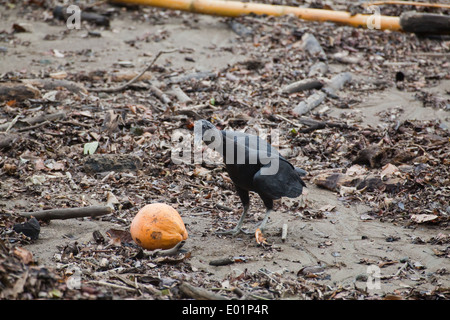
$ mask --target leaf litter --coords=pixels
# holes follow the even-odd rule
[[[191,299],[185,284],[231,299],[391,299],[448,299],[450,294],[445,263],[450,256],[448,231],[450,194],[448,90],[429,90],[443,83],[449,84],[448,40],[419,38],[414,35],[305,22],[292,17],[203,18],[191,14],[141,7],[123,9],[104,3],[94,8],[99,13],[109,15],[113,25],[121,20],[157,23],[160,28],[152,33],[139,28],[134,37],[121,28],[112,30],[124,38],[122,50],[143,50],[138,55],[146,61],[157,54],[147,46],[162,43],[174,36],[171,26],[175,20],[195,34],[199,23],[229,25],[229,41],[199,48],[181,44],[176,52],[162,57],[145,73],[149,75],[118,93],[92,92],[91,88],[114,87],[117,81],[128,81],[137,75],[128,71],[138,65],[133,56],[106,64],[96,63],[100,55],[95,49],[72,49],[67,42],[64,48],[46,51],[43,57],[22,69],[2,71],[1,82],[35,79],[31,98],[2,101],[0,153],[1,196],[0,233],[0,297],[8,299],[104,299],[123,298],[150,299]],[[192,133],[193,122],[200,118],[209,119],[220,127],[265,132],[278,128],[281,133],[278,149],[295,164],[307,170],[310,190],[301,198],[278,203],[284,219],[293,225],[283,243],[277,241],[282,230],[257,235],[258,246],[253,237],[234,240],[215,236],[212,231],[234,225],[240,204],[223,166],[174,164],[172,160],[172,133],[179,128]],[[431,272],[423,262],[383,257],[365,262],[393,272],[383,279],[385,285],[397,279],[413,282],[405,288],[395,284],[389,293],[373,293],[361,284],[355,274],[351,283],[334,281],[335,271],[344,269],[352,262],[341,259],[344,253],[336,240],[317,228],[325,220],[333,224],[344,215],[343,208],[363,203],[367,208],[356,217],[364,223],[382,222],[412,230],[425,227],[432,237],[408,240],[419,249],[426,245],[438,262]],[[51,264],[43,264],[33,253],[32,246],[47,239],[34,240],[12,227],[28,221],[18,213],[53,208],[81,207],[103,203],[113,207],[115,213],[98,218],[79,218],[79,224],[88,220],[109,223],[109,228],[98,227],[85,241],[79,242],[71,230],[65,230],[59,245],[52,248]],[[138,209],[149,202],[166,202],[181,212],[193,240],[171,255],[145,252],[130,240],[128,226]],[[27,21],[48,24],[46,39],[64,39],[64,24],[50,19],[53,1],[28,6],[11,2],[0,35],[0,42],[9,52],[13,43],[26,57],[29,44],[40,40],[19,32],[15,20],[19,12]],[[358,75],[335,96],[326,98],[319,107],[300,117],[291,112],[297,104],[314,94],[314,89],[288,93],[281,89],[297,81],[307,79],[316,62],[328,59],[330,68],[317,79],[325,83],[342,70]],[[409,104],[379,109],[371,119],[357,106],[393,86],[430,112],[445,116],[418,120],[404,118]],[[202,59],[203,48],[211,56],[229,54],[241,59],[209,65],[206,70],[196,70],[193,64]],[[324,50],[318,58],[303,50],[302,37],[308,32],[314,35]],[[311,195],[322,188],[339,201],[319,204]],[[214,246],[222,244],[233,251],[234,258],[214,255]],[[249,223],[261,220],[262,205],[255,201]],[[281,258],[290,248],[311,255],[308,262],[291,255]],[[390,245],[407,240],[394,234],[380,235]],[[309,228],[316,240],[297,239],[297,234]],[[39,221],[41,230],[55,227],[55,222]],[[110,30],[97,25],[99,40]],[[70,57],[74,59],[77,69],[61,62]],[[400,7],[390,6],[382,9],[395,15]],[[211,276],[211,269],[235,267]],[[77,41],[88,41],[92,33],[81,36]],[[321,187],[314,188],[319,176],[323,177]],[[290,262],[289,269],[281,263],[282,258]],[[209,268],[209,261],[223,261]],[[362,233],[361,241],[372,240]],[[48,79],[62,81],[53,85]],[[335,9],[343,9],[336,0]],[[113,78],[121,71],[121,78]]]

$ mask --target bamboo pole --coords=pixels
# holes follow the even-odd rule
[[[301,19],[305,20],[325,22],[325,21],[357,27],[367,28],[374,16],[372,15],[360,14],[352,15],[348,12],[319,9],[295,7],[291,6],[275,5],[256,3],[251,2],[247,3],[236,1],[208,0],[112,0],[115,2],[144,5],[197,13],[230,17],[236,17],[249,14],[279,16],[292,14]],[[400,17],[395,17],[379,15],[379,29],[386,30],[401,31],[400,21]]]

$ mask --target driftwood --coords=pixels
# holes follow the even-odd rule
[[[307,98],[306,100],[301,102],[294,108],[293,113],[296,115],[302,115],[312,110],[322,103],[328,95],[335,99],[336,95],[336,92],[340,90],[347,83],[351,81],[352,77],[351,73],[345,72],[337,75],[332,78],[322,89],[322,91],[316,93]]]
[[[327,57],[325,52],[318,41],[315,37],[315,36],[309,33],[305,33],[302,37],[302,49],[306,51],[310,56],[319,58],[321,60],[326,61]]]
[[[428,14],[418,13],[413,11],[402,13],[400,17],[400,24],[404,32],[412,32],[421,35],[446,34],[450,34],[450,16],[446,15],[434,14]]]
[[[191,298],[198,300],[229,300],[229,299],[221,295],[213,293],[209,291],[202,288],[195,287],[185,282],[182,282],[178,287],[181,292],[188,297]]]
[[[305,79],[303,80],[297,81],[288,85],[282,89],[283,94],[284,93],[288,93],[289,94],[299,92],[306,90],[316,89],[320,89],[323,87],[323,83],[321,81],[314,79]]]
[[[67,219],[73,218],[86,217],[93,217],[105,215],[111,213],[112,209],[108,206],[90,206],[92,207],[72,208],[53,209],[34,212],[26,212],[20,213],[21,216],[28,217],[34,217],[39,220]]]

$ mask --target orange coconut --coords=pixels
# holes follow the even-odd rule
[[[145,206],[138,212],[131,223],[130,230],[131,235],[134,241],[143,248],[148,250],[163,249],[169,249],[173,247],[181,241],[188,239],[188,234],[183,221],[178,212],[172,207],[163,203],[154,203]]]

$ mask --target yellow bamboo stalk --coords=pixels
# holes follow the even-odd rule
[[[348,12],[287,6],[256,3],[250,2],[246,3],[237,1],[209,0],[114,0],[112,1],[132,4],[145,5],[170,9],[213,15],[231,17],[236,17],[249,14],[279,16],[292,14],[303,20],[318,21],[325,22],[325,21],[357,27],[367,28],[369,20],[375,18],[371,15],[361,14],[352,15]],[[399,17],[395,17],[379,15],[379,29],[386,30],[401,31],[400,21]]]

